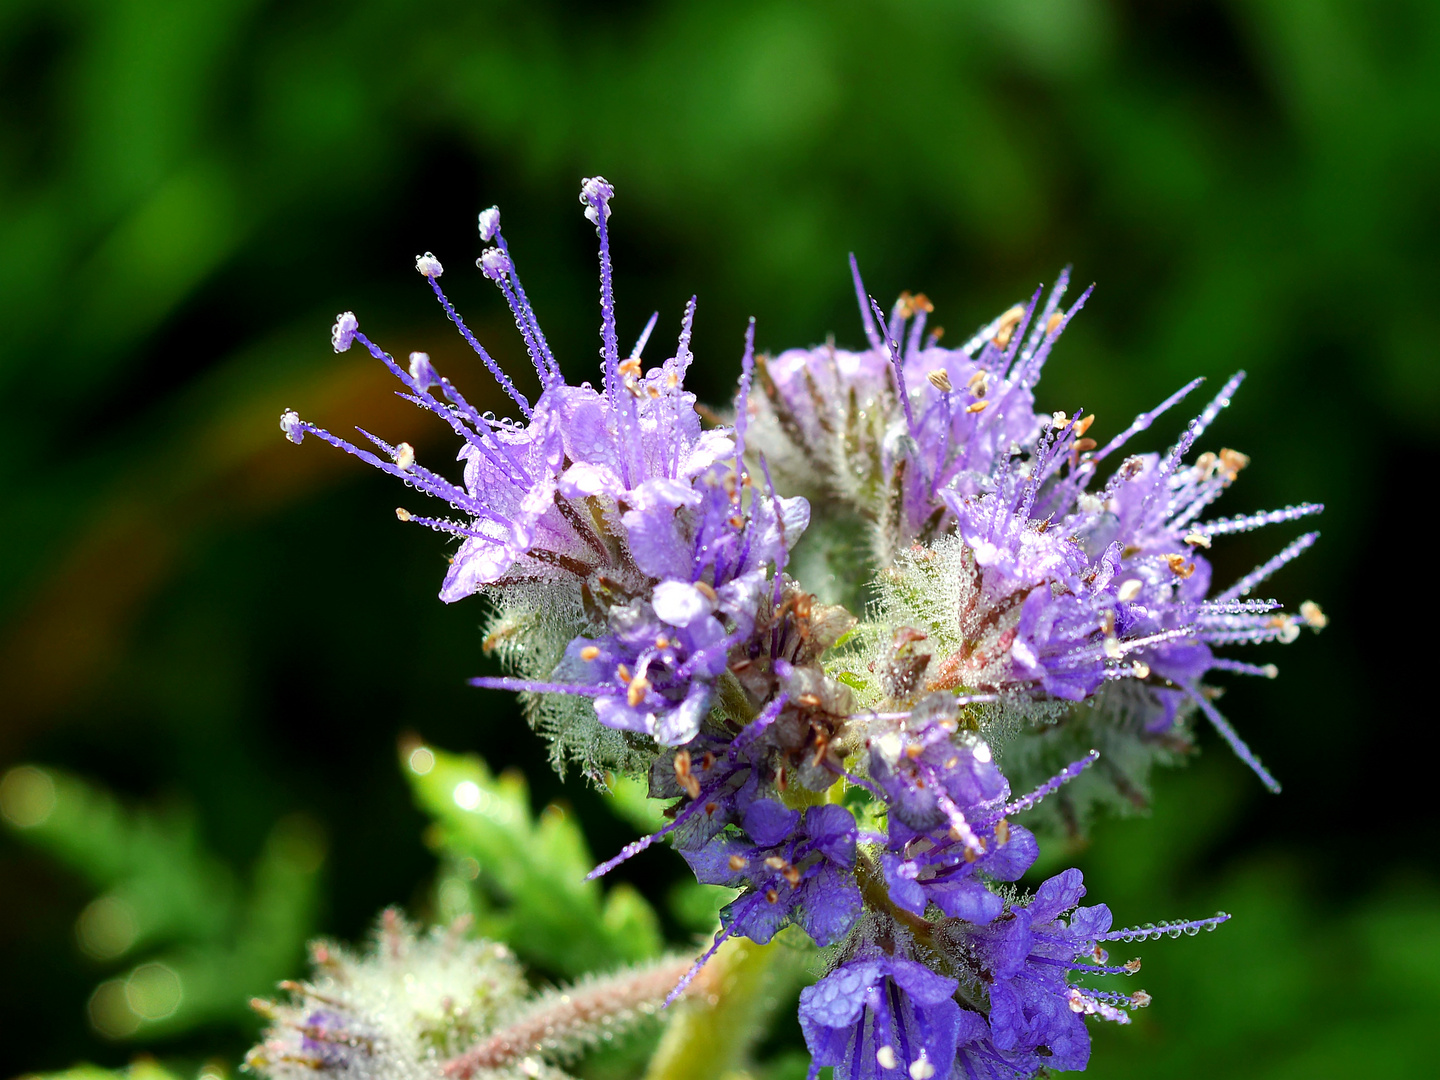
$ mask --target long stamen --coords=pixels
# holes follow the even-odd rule
[[[913,410],[907,390],[903,368],[903,360],[899,352],[899,344],[894,339],[879,306],[872,297],[870,303],[874,315],[884,330],[884,344],[888,352],[891,368],[896,382],[897,394],[901,402],[907,423],[907,428],[911,435],[915,436],[917,432]]]
[[[1265,767],[1224,717],[1205,696],[1204,693],[1194,688],[1187,688],[1187,696],[1197,704],[1215,729],[1244,763],[1251,768],[1271,792],[1277,794],[1281,792],[1281,785]]]
[[[1313,503],[1305,503],[1277,510],[1198,523],[1195,527],[1195,532],[1206,537],[1246,532],[1268,525],[1282,523],[1321,513],[1324,508],[1323,504]]]
[[[649,319],[629,355],[630,359],[636,360],[640,359],[644,349],[657,323],[659,314],[658,309]]]
[[[480,357],[497,382],[516,403],[527,420],[533,415],[530,403],[516,388],[510,379],[474,336],[438,284],[437,275],[427,275],[427,279],[440,304],[466,341]]]
[[[1108,941],[1141,942],[1167,936],[1175,939],[1182,935],[1193,936],[1201,930],[1212,931],[1217,926],[1229,920],[1231,916],[1223,911],[1214,916],[1194,921],[1178,920],[1155,924],[1147,923],[1140,926],[1113,930],[1098,936],[1095,940]]]
[[[1077,777],[1100,757],[1099,751],[1092,749],[1082,758],[1066,767],[1030,792],[1007,804],[997,813],[990,815],[977,824],[982,828],[1001,818],[1027,810],[1037,805],[1040,801]]]
[[[1263,582],[1282,567],[1312,545],[1320,536],[1319,531],[1313,531],[1298,538],[1269,560],[1242,578],[1215,598],[1220,601],[1232,600],[1246,595],[1255,587]]]
[[[561,694],[592,697],[615,696],[624,692],[620,689],[610,685],[585,685],[543,682],[507,677],[475,677],[468,680],[468,684],[480,688],[535,693]]]
[[[874,319],[869,308],[868,295],[863,284],[855,255],[852,251],[849,256],[849,261],[858,305],[860,309],[864,331],[872,349],[879,352],[885,348],[877,331]]]

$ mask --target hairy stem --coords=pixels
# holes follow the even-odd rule
[[[630,969],[544,994],[512,1022],[467,1051],[444,1064],[445,1076],[466,1080],[478,1071],[504,1068],[527,1056],[566,1057],[599,1040],[602,1032],[652,1014],[693,964],[692,957],[671,957],[637,969]],[[714,994],[714,980],[703,970],[686,991],[688,997]]]
[[[793,986],[793,964],[787,964],[786,953],[795,953],[775,941],[763,946],[738,937],[727,940],[707,966],[708,989],[692,996],[699,1000],[672,1018],[652,1059],[644,1080],[713,1080],[742,1067],[755,1040],[765,1031],[765,1016],[778,1004],[778,999]]]

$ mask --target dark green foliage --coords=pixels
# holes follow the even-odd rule
[[[6,821],[22,839],[48,852],[98,894],[76,919],[76,939],[82,951],[114,973],[92,993],[88,1009],[92,1025],[111,1038],[148,1041],[216,1021],[232,1025],[247,1018],[249,996],[270,992],[277,981],[292,974],[313,931],[325,844],[317,824],[301,816],[283,820],[272,829],[254,865],[243,877],[204,847],[192,812],[174,808],[164,811],[127,809],[104,791],[69,774],[22,765],[6,774],[0,789]]]

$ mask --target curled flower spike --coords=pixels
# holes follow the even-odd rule
[[[1090,1019],[1123,1024],[1150,996],[1086,986],[1087,977],[1134,975],[1139,959],[1111,960],[1105,944],[1197,935],[1230,916],[1113,929],[1106,905],[1087,905],[1080,870],[1063,870],[1026,895],[1017,883],[1035,866],[1047,832],[1082,829],[1085,812],[1112,796],[1143,807],[1148,768],[1191,749],[1190,720],[1201,715],[1273,791],[1280,786],[1215,706],[1214,673],[1276,677],[1275,665],[1216,654],[1233,646],[1286,644],[1328,620],[1310,600],[1291,613],[1255,591],[1318,538],[1307,531],[1226,589],[1213,587],[1211,553],[1228,536],[1307,520],[1323,508],[1313,502],[1217,518],[1210,509],[1249,463],[1241,451],[1200,447],[1244,380],[1239,372],[1193,414],[1164,453],[1129,453],[1131,439],[1171,416],[1202,382],[1189,382],[1106,438],[1103,419],[1080,408],[1037,413],[1033,391],[1062,334],[1092,293],[1066,304],[1070,273],[1001,312],[956,348],[943,348],[930,299],[906,291],[886,310],[869,294],[851,257],[863,346],[757,351],[754,319],[745,327],[731,420],[701,410],[688,390],[696,300],[687,303],[671,355],[645,361],[660,314],[651,315],[622,355],[610,240],[612,184],[590,176],[578,196],[599,243],[598,381],[571,383],[541,330],[494,207],[478,214],[479,270],[504,296],[541,388],[531,401],[476,338],[438,284],[444,268],[430,252],[415,261],[445,313],[519,412],[516,420],[478,409],[419,351],[402,367],[343,312],[330,333],[337,353],[358,342],[402,383],[401,397],[441,420],[459,440],[457,477],[419,461],[413,446],[361,431],[353,443],[285,411],[279,427],[291,443],[313,434],[447,506],[436,514],[397,509],[398,520],[438,531],[454,544],[441,598],[490,597],[496,612],[484,643],[507,673],[473,678],[476,687],[522,693],[532,722],[550,739],[557,769],[575,761],[595,781],[617,772],[644,779],[669,821],[590,871],[591,880],[666,838],[702,882],[736,890],[702,956],[536,998],[496,1019],[465,1021],[476,1040],[431,1054],[423,1068],[385,1057],[389,1074],[551,1078],[564,1033],[611,999],[615,1024],[684,995],[731,936],[766,944],[792,924],[830,951],[828,972],[800,995],[800,1021],[815,1075],[829,1065],[839,1080],[996,1080],[1086,1067]],[[388,1021],[343,994],[309,989],[298,1006],[270,1006],[276,1022],[256,1067],[365,1074],[398,1044]],[[423,977],[461,996],[475,988],[449,968]],[[511,970],[493,957],[475,968],[502,982]],[[390,935],[415,957],[431,947]]]

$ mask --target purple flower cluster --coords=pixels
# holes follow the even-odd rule
[[[439,286],[443,266],[429,252],[415,262],[445,311],[520,411],[519,422],[480,413],[418,352],[402,367],[341,314],[331,334],[337,352],[358,341],[402,382],[406,399],[441,418],[462,440],[459,481],[420,466],[411,447],[360,433],[375,449],[363,449],[285,412],[280,425],[292,442],[312,433],[450,505],[455,516],[399,515],[459,541],[440,596],[448,602],[482,592],[500,609],[495,638],[526,641],[516,676],[473,681],[575,706],[553,723],[562,739],[589,725],[625,742],[630,754],[590,766],[647,768],[651,796],[672,801],[669,824],[594,870],[597,877],[665,836],[702,881],[735,889],[708,957],[732,934],[765,943],[790,926],[830,952],[830,973],[801,994],[800,1019],[815,1067],[834,1066],[838,1078],[1012,1077],[1086,1066],[1090,1045],[1084,1016],[1122,1022],[1149,998],[1082,987],[1076,974],[1130,974],[1139,962],[1109,966],[1103,942],[1210,929],[1227,917],[1114,932],[1105,906],[1083,907],[1080,871],[1065,870],[1027,896],[1018,885],[1039,854],[1037,834],[1014,819],[1081,775],[1100,755],[1078,749],[1015,793],[991,747],[1037,738],[1030,717],[1063,729],[1074,703],[1128,732],[1104,707],[1110,687],[1129,687],[1140,738],[1174,738],[1197,709],[1271,787],[1279,787],[1216,709],[1202,680],[1217,670],[1273,676],[1273,668],[1217,657],[1216,647],[1288,640],[1325,619],[1312,603],[1292,615],[1250,593],[1316,538],[1309,532],[1227,589],[1213,591],[1207,552],[1214,538],[1317,513],[1313,504],[1236,518],[1203,518],[1248,460],[1231,449],[1186,458],[1240,384],[1231,379],[1166,452],[1127,456],[1101,481],[1101,466],[1197,386],[1192,382],[1099,447],[1088,415],[1036,412],[1034,388],[1054,344],[1087,297],[1063,310],[1067,279],[1005,312],[957,349],[941,349],[926,298],[904,294],[887,316],[867,295],[851,260],[868,350],[823,348],[756,357],[753,320],[746,335],[733,424],[705,428],[685,385],[695,304],[687,305],[674,355],[647,370],[641,360],[655,316],[624,360],[618,348],[609,241],[611,185],[585,180],[580,199],[600,239],[601,387],[568,383],[535,318],[493,208],[479,215],[480,271],[501,289],[530,355],[541,391],[532,403],[474,338]],[[872,531],[868,621],[820,600],[791,576],[793,548],[859,521]]]
[[[600,238],[602,388],[567,383],[534,315],[492,207],[480,216],[481,238],[493,242],[476,263],[498,286],[514,314],[542,389],[536,401],[529,401],[470,332],[439,286],[443,265],[429,252],[415,262],[443,308],[525,418],[523,424],[477,411],[422,353],[412,353],[407,371],[362,333],[352,312],[339,315],[331,339],[338,352],[358,341],[403,383],[406,399],[436,415],[462,438],[463,479],[457,483],[417,463],[413,449],[360,432],[379,452],[363,449],[286,412],[280,425],[292,442],[313,434],[449,504],[460,519],[397,512],[401,518],[448,534],[460,540],[440,595],[448,603],[481,591],[498,597],[514,586],[540,584],[587,614],[549,679],[476,679],[476,685],[592,697],[598,722],[616,730],[647,734],[666,746],[693,739],[711,708],[714,680],[725,670],[728,650],[751,633],[766,595],[779,587],[780,568],[809,521],[804,498],[782,499],[745,469],[743,428],[703,430],[693,395],[684,390],[695,304],[687,306],[675,355],[645,371],[640,359],[656,320],[653,316],[626,359],[618,352],[608,229],[613,188],[600,177],[585,181],[580,199]],[[748,395],[754,330],[749,335],[739,401]]]

